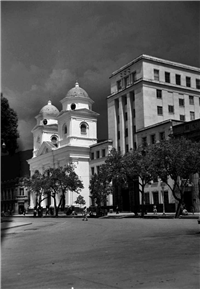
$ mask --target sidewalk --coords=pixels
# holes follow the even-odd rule
[[[5,230],[18,227],[30,225],[33,223],[29,222],[20,222],[18,221],[16,222],[12,220],[3,219],[3,221],[1,223],[1,230]]]
[[[119,212],[117,215],[114,211],[113,213],[109,213],[105,216],[100,217],[98,218],[105,219],[113,219],[132,218],[140,218],[140,214],[139,213],[137,217],[133,212]],[[155,213],[149,213],[144,215],[144,218],[150,219],[154,218],[152,219],[164,218],[171,219],[175,218],[175,212],[171,213],[167,213],[164,215],[161,213],[153,214]],[[38,218],[38,216],[34,217],[32,213],[29,213],[25,215],[25,216],[21,214],[13,214],[12,216],[8,216],[4,217],[4,220],[8,220],[17,217],[24,219],[29,218]],[[74,215],[67,215],[63,212],[59,212],[59,214],[57,218],[82,218],[82,214]],[[187,215],[182,215],[178,218],[187,219],[198,219],[200,215],[200,213],[193,213],[195,214],[190,213]],[[44,214],[42,218],[55,218],[54,216],[49,215],[47,216]]]
[[[134,215],[136,214],[129,212],[131,213],[126,212],[122,212],[118,214],[114,213],[108,213],[108,215],[100,218],[108,218],[112,219],[117,218],[115,219],[130,218],[140,218],[140,215],[136,216]],[[164,216],[163,213],[156,213],[158,214],[151,213],[147,213],[149,214],[145,214],[143,218],[148,219],[161,219],[159,218],[166,219],[171,219],[175,218],[175,213],[166,213]],[[182,215],[178,218],[181,219],[198,219],[199,217],[199,213],[193,213],[195,214],[190,213],[187,215]]]

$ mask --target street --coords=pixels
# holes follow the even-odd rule
[[[132,218],[126,219],[89,219],[87,223],[80,218],[28,218],[14,218],[16,223],[24,222],[26,225],[2,231],[2,288],[29,289],[98,289],[121,288],[127,289],[131,288],[140,289],[199,289],[199,226],[196,219],[136,219]]]

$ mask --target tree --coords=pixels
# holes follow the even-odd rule
[[[112,181],[112,183],[115,193],[116,200],[116,204],[119,208],[121,204],[121,192],[122,188],[126,188],[128,184],[127,183],[126,169],[125,168],[123,164],[123,155],[118,151],[114,148],[110,151],[110,152],[105,162],[105,166],[106,165],[104,168],[106,172],[107,179],[109,183]]]
[[[91,179],[90,182],[90,186],[89,186],[91,197],[93,203],[97,203],[96,204],[99,209],[101,206],[106,206],[107,200],[108,195],[112,193],[112,187],[109,180],[107,172],[107,166],[104,164],[100,166],[98,174],[94,174]]]
[[[45,185],[45,181],[44,177],[39,171],[35,171],[35,173],[30,177],[26,177],[22,178],[22,181],[25,187],[36,196],[36,202],[35,206],[40,208],[41,206],[42,201],[47,198],[45,195],[45,191],[44,189]]]
[[[155,176],[154,167],[153,169],[152,160],[152,151],[150,146],[145,146],[147,147],[140,147],[135,150],[131,150],[131,151],[124,155],[122,162],[123,162],[123,167],[125,168],[127,177],[129,181],[128,180],[129,184],[131,180],[135,180],[137,179],[139,183],[139,192],[141,193],[142,199],[142,210],[141,215],[144,216],[144,191],[146,184],[148,184]]]
[[[64,167],[52,168],[47,169],[44,173],[45,186],[44,187],[45,191],[54,199],[54,215],[58,217],[58,211],[61,206],[65,207],[65,193],[68,191],[79,193],[79,191],[83,188],[83,184],[74,170],[74,166],[71,164],[69,164]],[[61,194],[59,203],[57,206],[56,197],[60,192]]]
[[[184,138],[177,139],[171,138],[170,140],[166,140],[159,143],[155,145],[152,152],[154,161],[153,163],[155,172],[162,181],[168,185],[171,190],[174,197],[178,202],[176,213],[175,217],[179,217],[182,204],[184,203],[184,193],[186,188],[190,183],[190,179],[191,175],[200,172],[200,143],[196,143],[191,141]],[[173,182],[169,182],[171,178]]]
[[[18,148],[17,139],[19,138],[19,134],[17,129],[18,125],[18,118],[16,112],[11,108],[10,108],[8,100],[1,94],[1,139],[3,151],[7,152],[10,154],[14,154],[17,148]]]
[[[83,196],[81,195],[80,195],[76,198],[78,199],[74,202],[77,204],[81,205],[85,205],[86,203]]]

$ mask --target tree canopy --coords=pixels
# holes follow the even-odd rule
[[[1,145],[6,145],[3,149],[3,151],[7,152],[10,154],[14,154],[14,153],[18,147],[17,140],[19,138],[18,127],[18,118],[16,112],[11,108],[10,108],[8,100],[1,94],[1,141]]]
[[[100,166],[98,174],[94,174],[91,179],[90,182],[90,191],[92,202],[97,204],[96,205],[99,207],[106,205],[108,195],[112,193],[112,187],[110,183],[110,180],[107,173],[108,172],[107,167],[108,166],[104,164]]]
[[[171,190],[174,197],[178,202],[178,206],[176,214],[176,217],[178,217],[180,213],[180,208],[184,198],[184,193],[187,186],[190,185],[190,181],[191,175],[195,174],[200,172],[200,144],[184,138],[177,139],[171,138],[170,140],[166,140],[159,143],[154,146],[152,151],[153,155],[153,164],[155,172],[160,179],[165,183],[166,183]],[[173,183],[169,182],[172,178]]]
[[[64,167],[52,168],[46,169],[42,175],[36,171],[32,177],[24,179],[25,186],[31,191],[36,194],[40,202],[46,198],[50,195],[54,201],[54,212],[57,217],[58,211],[61,205],[65,206],[65,193],[68,191],[79,193],[82,188],[83,188],[83,184],[74,170],[74,166],[71,164],[69,164]],[[58,193],[60,196],[59,202],[57,205],[57,199]]]

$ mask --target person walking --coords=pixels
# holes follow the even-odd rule
[[[86,205],[83,209],[83,219],[81,220],[85,221],[83,220],[88,221],[87,214],[87,209]]]

